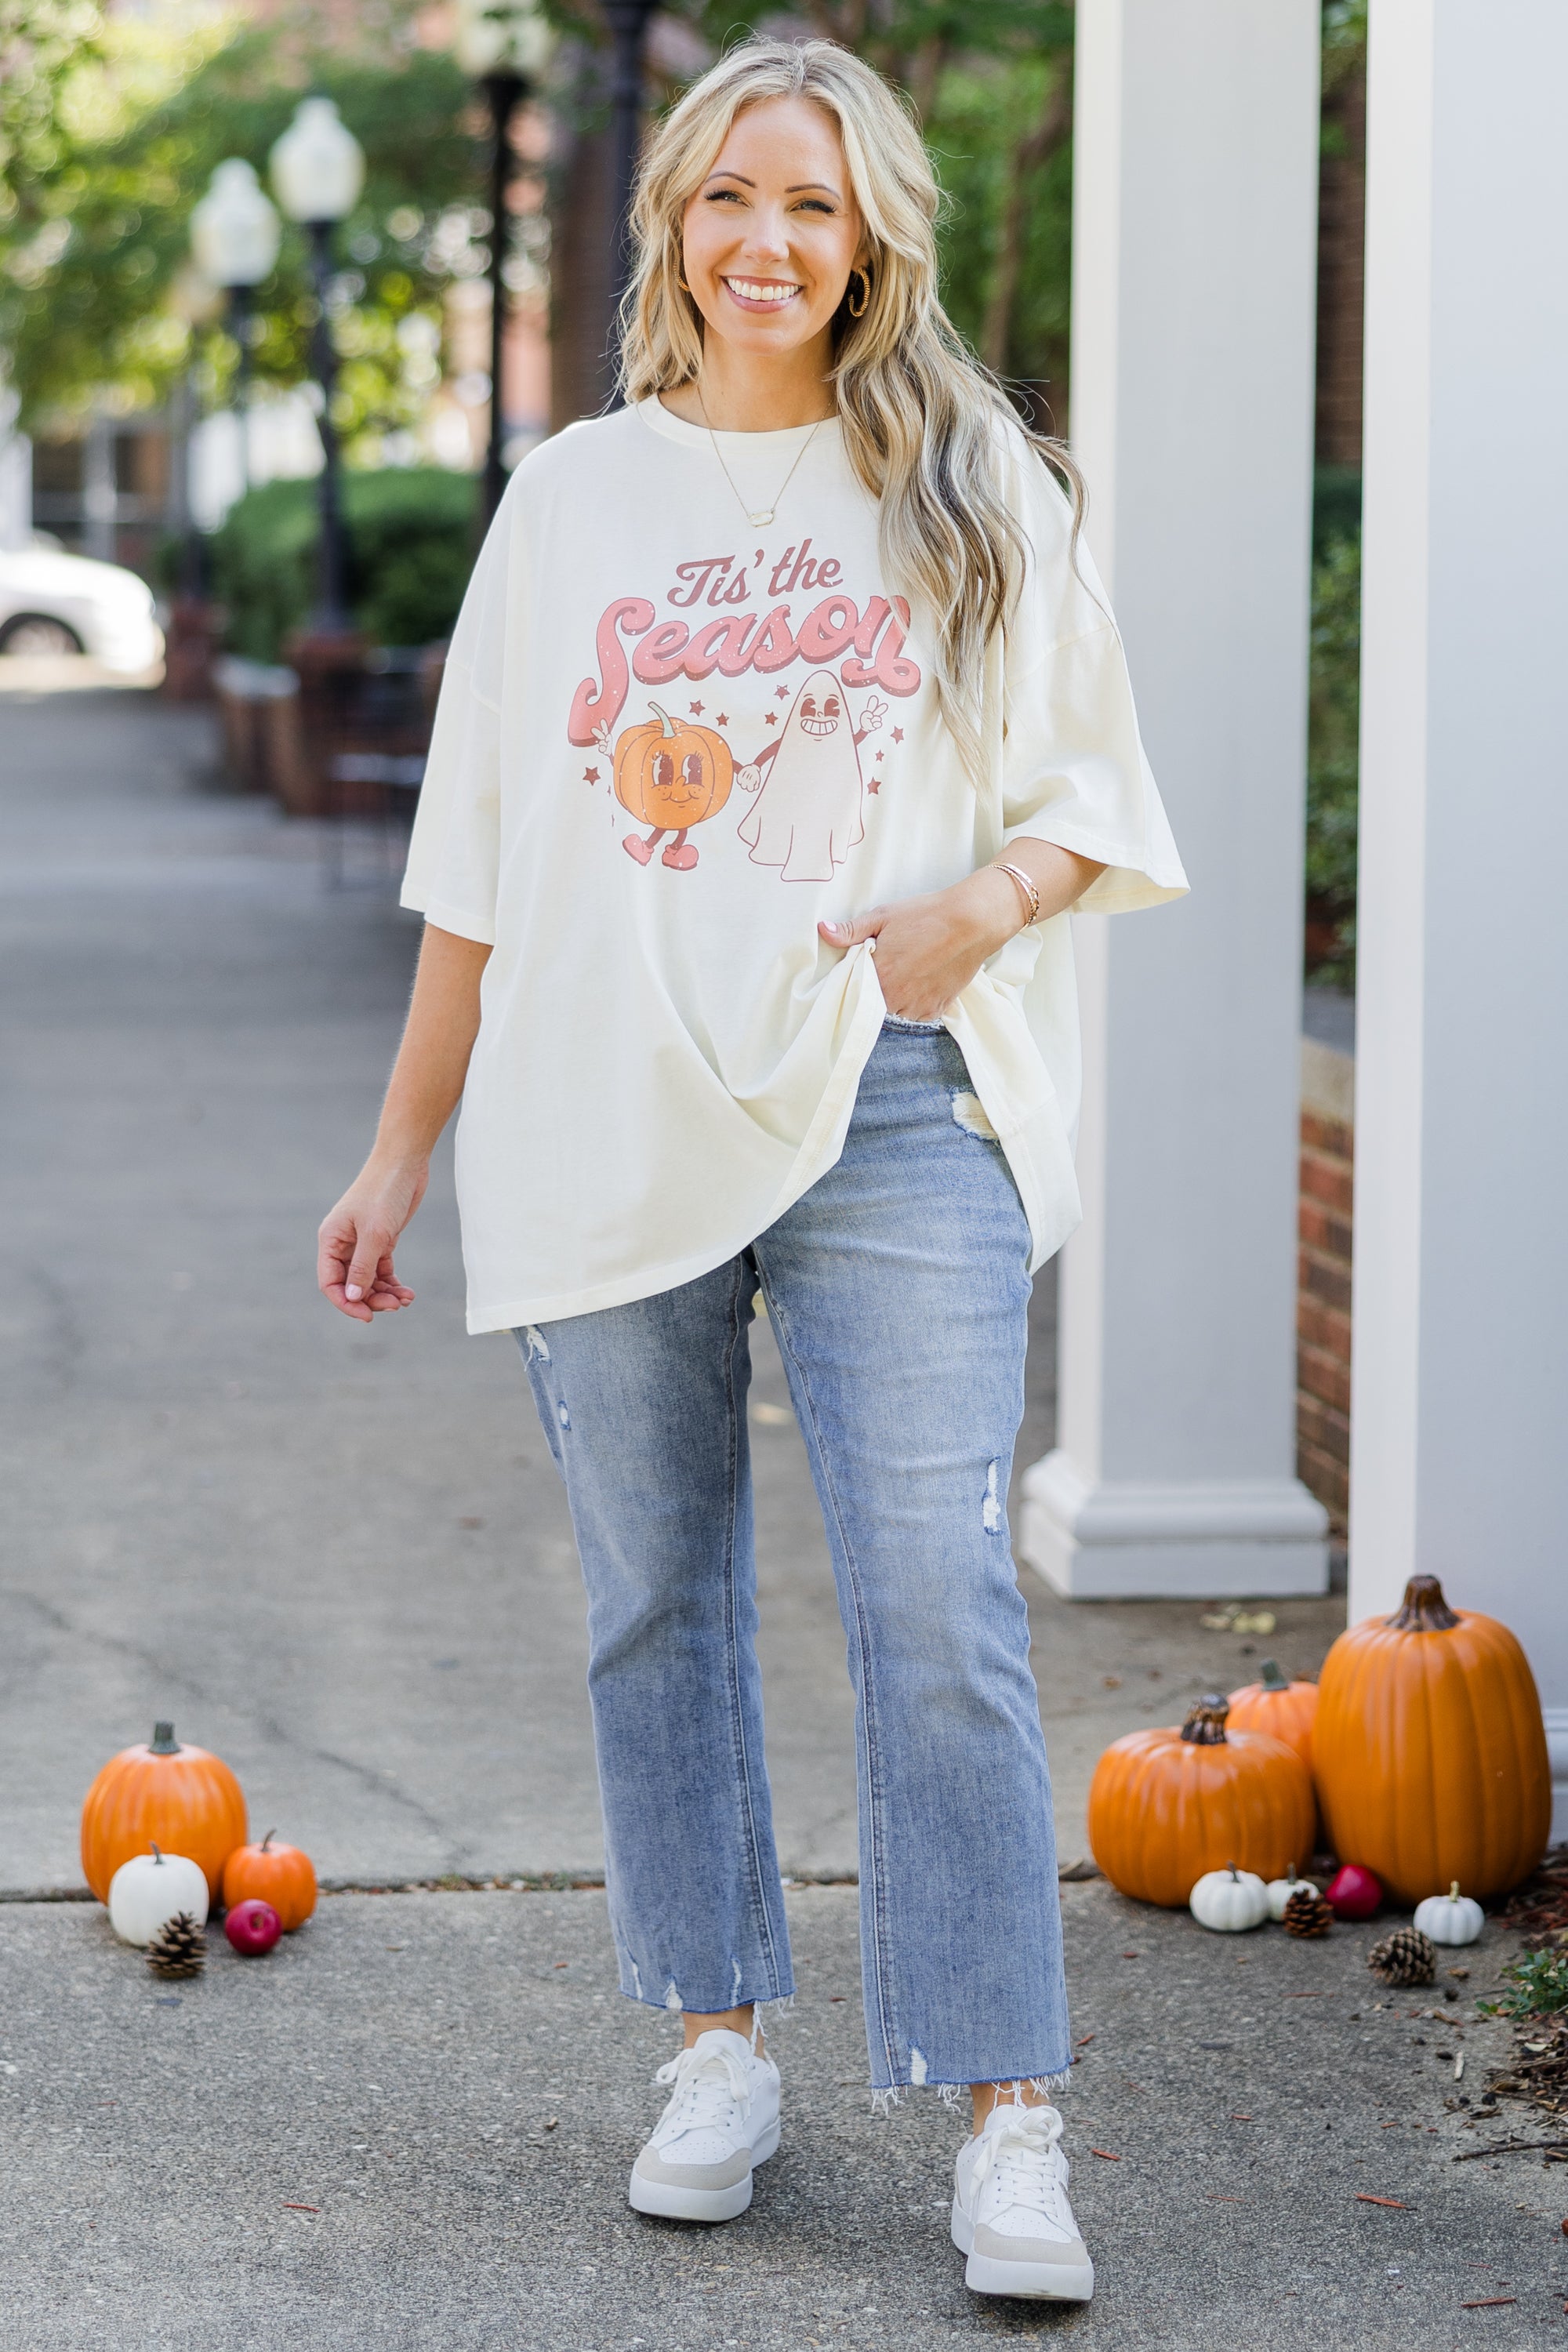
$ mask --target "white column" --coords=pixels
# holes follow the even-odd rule
[[[1568,929],[1563,899],[1568,866],[1568,281],[1562,258],[1568,183],[1561,96],[1568,79],[1568,14],[1556,0],[1493,0],[1480,34],[1466,0],[1376,0],[1370,57],[1363,623],[1350,1616],[1391,1609],[1411,1571],[1436,1572],[1454,1602],[1500,1616],[1525,1643],[1545,1704],[1560,1793],[1556,1836],[1568,1834]]]
[[[1072,437],[1091,485],[1090,536],[1126,640],[1147,745],[1193,885],[1191,898],[1152,914],[1078,920],[1085,1040],[1085,1103],[1079,1163],[1087,1215],[1063,1256],[1058,1449],[1026,1473],[1019,1548],[1060,1592],[1080,1595],[1308,1593],[1326,1588],[1325,1514],[1293,1475],[1302,835],[1311,465],[1319,28],[1317,0],[1079,0],[1075,143]]]

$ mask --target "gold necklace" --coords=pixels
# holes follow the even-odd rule
[[[761,509],[752,510],[749,509],[723,457],[708,415],[700,385],[693,385],[716,457],[750,524],[760,529],[771,524],[774,520],[777,509],[795,472],[803,459],[824,419],[816,420],[796,455],[772,503]]]

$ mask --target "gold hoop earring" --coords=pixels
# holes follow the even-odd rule
[[[871,292],[871,278],[868,271],[863,268],[858,268],[850,272],[851,278],[858,277],[862,282],[863,292],[860,303],[857,306],[853,299],[847,295],[847,306],[850,316],[858,319],[864,315],[869,302]]]
[[[677,285],[680,289],[689,294],[692,290],[687,281],[678,274]]]

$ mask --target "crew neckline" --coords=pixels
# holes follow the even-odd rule
[[[841,431],[841,417],[837,411],[831,416],[795,426],[751,433],[715,428],[712,437],[723,445],[734,445],[748,450],[795,447],[815,433],[825,442]],[[667,410],[657,394],[635,404],[639,415],[651,430],[687,446],[710,448],[710,428],[692,424]]]

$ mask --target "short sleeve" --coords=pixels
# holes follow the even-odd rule
[[[1158,905],[1183,895],[1189,887],[1142,743],[1122,644],[1082,540],[1073,558],[1068,504],[1038,458],[1019,445],[1017,509],[1031,544],[1024,585],[1007,627],[1004,670],[1003,817],[1006,841],[1023,836],[1045,840],[1100,864],[1106,868],[1077,904],[1079,911],[1113,913]]]
[[[432,925],[485,944],[494,945],[499,866],[501,670],[507,627],[507,551],[516,512],[510,496],[504,499],[476,563],[448,650],[401,895],[401,904],[424,914]]]

